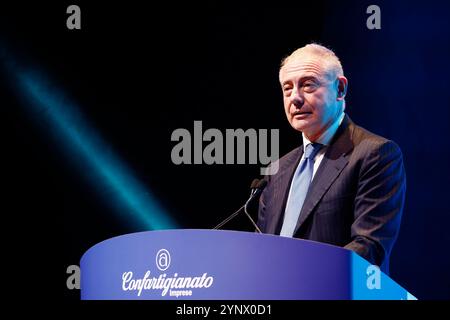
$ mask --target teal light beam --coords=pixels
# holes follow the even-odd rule
[[[26,71],[13,68],[17,83],[18,92],[25,101],[26,105],[30,107],[36,121],[44,122],[53,135],[57,135],[60,148],[69,155],[71,160],[76,164],[82,174],[86,176],[96,190],[103,196],[104,200],[117,209],[123,219],[135,223],[147,230],[171,229],[178,227],[173,219],[163,210],[154,197],[119,157],[115,155],[111,148],[88,123],[81,114],[78,107],[64,95],[62,90],[50,82],[36,71]]]

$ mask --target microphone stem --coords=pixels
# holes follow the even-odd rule
[[[213,228],[213,230],[219,229],[221,227],[231,220],[236,216],[237,216],[242,209],[245,209],[246,205],[246,204],[241,207],[235,212],[226,219]]]
[[[244,211],[247,216],[255,228],[258,233],[262,233],[262,232],[251,217],[247,210],[247,207],[249,203],[253,198],[251,196],[251,198],[247,200],[246,204],[244,206]]]
[[[251,217],[247,210],[247,206],[257,193],[258,191],[262,191],[257,188],[253,188],[251,191],[250,197],[249,198],[243,206],[242,206],[236,211],[226,219],[213,228],[212,230],[216,230],[220,228],[231,220],[238,215],[241,211],[243,208],[245,213],[258,233],[263,233]]]

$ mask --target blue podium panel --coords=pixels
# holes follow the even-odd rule
[[[102,242],[89,249],[81,258],[81,299],[145,299],[240,300],[355,299],[407,299],[408,293],[385,274],[351,251],[342,248],[311,241],[245,232],[200,230],[167,230],[144,232],[120,236]]]

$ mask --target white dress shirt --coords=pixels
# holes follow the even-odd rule
[[[330,127],[326,129],[326,131],[314,142],[322,144],[323,146],[317,154],[314,160],[313,179],[328,147],[328,146],[331,141],[344,118],[345,114],[343,111],[342,113]],[[303,155],[301,160],[303,160],[306,145],[310,144],[311,142],[304,133],[302,133],[303,141]]]

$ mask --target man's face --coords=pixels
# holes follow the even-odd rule
[[[340,115],[342,106],[337,102],[343,98],[338,97],[338,86],[339,80],[335,79],[331,79],[324,68],[324,63],[317,57],[309,55],[302,56],[293,58],[284,65],[280,71],[280,80],[283,92],[284,108],[289,122],[294,129],[303,132],[309,139],[313,141],[321,135],[337,118]]]

